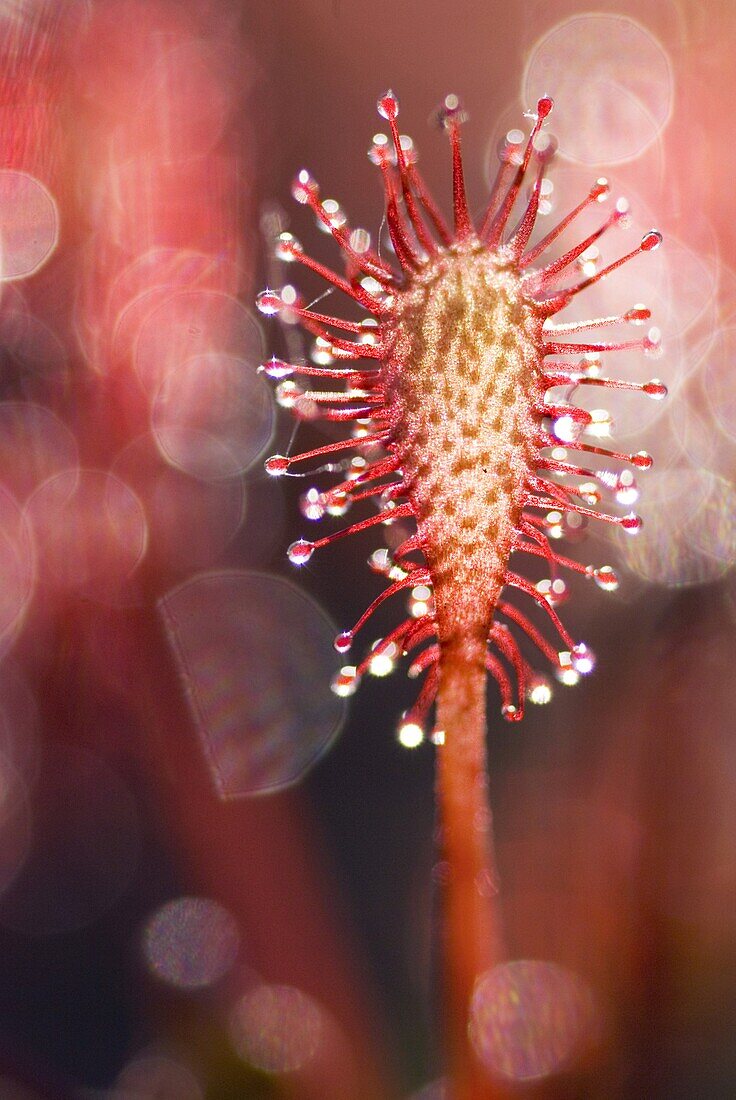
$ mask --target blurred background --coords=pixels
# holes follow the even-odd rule
[[[549,92],[561,151],[540,216],[548,227],[577,203],[602,171],[631,203],[631,226],[601,246],[605,263],[637,244],[643,229],[661,228],[666,243],[585,295],[584,312],[605,315],[645,301],[664,337],[656,366],[639,353],[612,355],[605,372],[636,380],[660,375],[671,390],[666,403],[621,393],[593,401],[600,436],[655,455],[655,469],[640,477],[645,528],[636,539],[569,527],[575,556],[616,566],[622,584],[611,594],[572,581],[566,623],[599,654],[596,673],[508,727],[489,689],[491,784],[508,961],[485,976],[476,999],[475,1037],[486,1064],[519,1098],[724,1098],[736,1095],[736,678],[736,380],[736,309],[732,52],[736,15],[728,0],[651,0],[594,6],[562,0],[349,3],[343,0],[0,0],[0,1098],[440,1100],[443,1091],[433,995],[433,753],[429,740],[407,749],[394,730],[416,690],[400,675],[370,677],[350,701],[329,691],[339,660],[331,641],[382,587],[364,561],[382,542],[377,533],[324,552],[296,575],[284,548],[311,529],[307,480],[267,478],[264,457],[324,443],[330,436],[282,410],[258,366],[268,355],[325,357],[293,328],[266,322],[252,308],[256,290],[291,279],[272,253],[273,236],[289,228],[317,258],[335,265],[336,249],[288,194],[293,174],[305,165],[384,250],[379,174],[364,156],[376,128],[375,98],[390,85],[401,99],[401,129],[416,139],[424,175],[446,209],[450,192],[448,143],[429,120],[444,94],[459,93],[471,116],[463,134],[470,206],[482,211],[500,140]],[[639,487],[614,482],[612,502],[633,504]]]

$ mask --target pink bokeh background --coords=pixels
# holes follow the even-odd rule
[[[338,662],[330,641],[380,589],[364,562],[379,541],[333,550],[296,575],[284,548],[308,527],[297,500],[312,482],[278,483],[262,471],[266,455],[327,441],[314,424],[295,427],[257,366],[268,356],[309,354],[295,330],[265,323],[252,306],[257,290],[292,279],[271,253],[274,234],[288,227],[322,262],[335,264],[335,249],[288,194],[295,171],[306,166],[376,242],[381,235],[381,189],[365,153],[376,129],[375,98],[390,85],[401,99],[401,128],[417,141],[423,174],[446,207],[450,196],[449,149],[429,118],[445,93],[458,93],[469,111],[463,148],[471,207],[482,210],[498,142],[547,91],[561,148],[546,216],[565,213],[603,172],[632,203],[631,240],[656,224],[665,245],[594,289],[601,316],[645,301],[663,335],[662,358],[611,362],[628,379],[661,375],[671,391],[665,404],[625,395],[610,403],[614,443],[655,455],[655,470],[637,477],[645,528],[636,540],[590,533],[572,552],[616,565],[622,584],[612,595],[574,584],[567,615],[599,655],[596,673],[513,728],[494,722],[488,739],[502,901],[510,960],[479,984],[472,1025],[475,1044],[496,1075],[527,1097],[729,1097],[736,1088],[731,1020],[736,1003],[736,762],[733,733],[736,620],[736,240],[731,206],[734,9],[723,2],[485,3],[197,0],[21,0],[0,4],[0,946],[0,1096],[27,1097],[304,1098],[371,1100],[442,1097],[434,1005],[432,744],[409,751],[395,741],[396,720],[412,696],[401,675],[373,679],[348,705],[328,689]],[[606,262],[631,245],[606,242]]]

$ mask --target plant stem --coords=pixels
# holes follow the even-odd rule
[[[468,1010],[476,978],[501,958],[501,936],[495,901],[495,864],[493,856],[492,821],[488,792],[486,741],[486,673],[482,651],[476,655],[458,647],[443,647],[437,703],[437,730],[444,732],[444,743],[438,747],[436,788],[440,833],[440,857],[444,865],[443,916],[443,964],[445,1025],[452,1100],[488,1100],[501,1095],[478,1062],[468,1036]]]

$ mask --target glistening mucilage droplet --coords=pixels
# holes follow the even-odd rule
[[[503,718],[514,724],[522,718],[526,700],[542,706],[552,695],[549,679],[532,669],[525,651],[537,649],[561,684],[573,685],[594,668],[592,651],[570,635],[556,609],[568,593],[559,571],[577,572],[608,592],[618,587],[611,568],[590,566],[559,554],[552,543],[594,518],[634,534],[642,523],[637,515],[602,510],[601,498],[631,497],[631,484],[609,486],[588,463],[649,469],[651,457],[603,448],[613,423],[603,408],[588,412],[571,401],[578,387],[593,386],[664,396],[661,382],[627,383],[600,373],[609,352],[660,354],[659,332],[654,328],[638,339],[595,339],[601,327],[641,325],[650,318],[646,306],[625,307],[618,315],[556,324],[551,320],[586,290],[662,241],[652,229],[625,255],[601,266],[598,250],[608,232],[629,222],[628,203],[620,199],[597,230],[565,249],[561,239],[583,213],[608,199],[608,181],[597,179],[578,205],[540,239],[533,238],[545,178],[556,144],[541,133],[553,100],[541,97],[529,139],[503,143],[498,174],[482,219],[473,221],[466,200],[460,130],[467,116],[457,96],[446,96],[436,117],[451,145],[453,221],[449,226],[418,171],[416,147],[398,131],[399,99],[389,91],[377,103],[390,134],[375,134],[368,155],[382,176],[386,223],[397,262],[388,263],[362,239],[360,250],[342,211],[321,200],[319,187],[306,170],[299,173],[292,190],[341,248],[347,273],[340,276],[283,238],[279,247],[286,260],[299,262],[370,315],[362,321],[347,320],[305,307],[292,286],[259,297],[262,312],[300,323],[317,341],[315,365],[291,364],[295,377],[308,375],[314,387],[291,403],[298,418],[305,399],[326,421],[355,423],[351,437],[271,461],[270,474],[297,473],[315,461],[344,477],[322,491],[326,515],[374,502],[380,509],[311,543],[300,539],[288,549],[292,563],[303,566],[316,550],[374,526],[391,525],[393,553],[372,554],[371,567],[391,582],[335,644],[339,652],[356,649],[371,615],[394,596],[411,597],[407,616],[332,681],[337,695],[350,696],[364,674],[390,672],[396,654],[409,656],[409,676],[422,680],[416,700],[400,721],[397,738],[409,749],[429,741],[436,747],[437,793],[445,945],[444,1025],[453,1098],[467,1100],[498,1095],[469,1050],[468,1012],[476,982],[500,955],[500,930],[487,883],[494,865],[485,748],[486,674],[498,683]],[[527,579],[524,563],[536,558],[545,583]],[[296,389],[281,381],[281,402],[288,405]],[[524,602],[535,604],[545,630],[523,609]],[[425,737],[427,717],[436,705],[435,732]],[[415,526],[398,535],[404,520]],[[595,244],[595,264],[585,257]]]
[[[519,645],[536,647],[564,683],[573,683],[591,662],[585,658],[561,662],[556,650],[508,594],[512,589],[544,610],[567,655],[582,652],[554,610],[569,594],[555,573],[562,567],[592,577],[603,591],[615,591],[619,582],[610,567],[589,568],[552,550],[548,514],[559,515],[560,535],[577,521],[598,519],[635,534],[642,522],[636,514],[617,515],[601,509],[602,489],[613,504],[630,505],[639,493],[632,476],[587,469],[585,455],[601,456],[645,471],[653,463],[647,452],[619,453],[590,442],[610,434],[610,419],[603,410],[588,411],[548,395],[561,385],[633,390],[659,400],[667,391],[659,379],[633,384],[597,374],[609,351],[658,352],[660,334],[654,328],[637,340],[596,341],[584,333],[621,322],[639,325],[650,319],[650,309],[638,303],[616,316],[556,324],[551,321],[580,293],[638,255],[656,250],[663,237],[650,229],[630,252],[574,282],[580,260],[614,226],[628,219],[629,204],[622,198],[597,230],[551,259],[544,257],[584,211],[609,199],[611,185],[601,176],[580,203],[540,240],[532,241],[542,188],[555,145],[541,130],[553,107],[550,96],[540,98],[529,139],[501,146],[499,173],[480,224],[473,224],[465,196],[460,132],[467,115],[456,96],[447,96],[435,117],[451,142],[454,225],[449,227],[418,171],[415,144],[398,130],[399,101],[392,91],[378,99],[378,111],[391,132],[375,135],[368,155],[381,171],[388,227],[399,269],[383,260],[349,225],[337,202],[321,199],[318,182],[304,169],[296,177],[292,191],[343,250],[347,275],[341,277],[308,256],[291,233],[281,233],[275,249],[283,261],[301,262],[370,313],[362,322],[348,321],[304,308],[290,287],[288,310],[319,342],[317,366],[272,360],[263,369],[274,378],[309,375],[316,388],[305,392],[295,382],[280,382],[279,401],[300,417],[307,397],[311,415],[359,425],[355,437],[287,457],[275,455],[265,466],[273,476],[352,448],[361,463],[351,477],[301,500],[307,518],[344,514],[350,504],[375,499],[381,511],[311,543],[300,539],[288,549],[292,563],[303,566],[317,550],[344,536],[393,519],[412,519],[417,526],[380,569],[393,581],[342,639],[353,640],[379,605],[404,589],[425,584],[429,597],[391,633],[398,652],[412,655],[411,675],[425,677],[419,696],[402,723],[423,727],[435,698],[444,664],[455,659],[489,672],[499,683],[503,716],[516,722],[523,714],[525,698],[546,696]],[[515,561],[538,557],[553,571],[550,581],[531,584]],[[257,299],[260,311],[272,316],[285,308],[281,292],[266,289]],[[532,184],[514,229],[512,217],[529,174]],[[356,677],[368,670],[373,651],[367,647]],[[354,367],[330,366],[336,360],[358,361]]]

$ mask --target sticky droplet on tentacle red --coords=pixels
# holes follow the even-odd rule
[[[499,685],[503,715],[514,722],[522,717],[525,702],[546,703],[552,691],[545,674],[533,671],[521,649],[534,645],[562,683],[572,684],[595,664],[591,651],[571,637],[555,609],[567,593],[560,569],[581,573],[607,592],[618,586],[611,566],[589,567],[558,553],[551,543],[571,517],[597,519],[634,533],[642,523],[637,515],[610,513],[597,506],[607,492],[621,505],[636,499],[634,476],[589,468],[585,463],[615,461],[643,471],[652,464],[646,452],[621,453],[598,446],[596,416],[551,392],[583,386],[638,391],[657,400],[667,393],[659,379],[636,384],[598,375],[605,352],[633,349],[656,353],[660,337],[654,328],[634,340],[591,339],[591,331],[621,324],[644,325],[651,314],[639,304],[616,315],[558,324],[551,319],[589,287],[662,240],[656,229],[645,233],[636,247],[606,266],[591,272],[584,258],[607,231],[627,216],[627,204],[620,200],[598,228],[551,260],[544,256],[584,211],[609,199],[609,182],[598,178],[578,205],[532,246],[531,241],[554,143],[543,130],[553,100],[541,97],[527,142],[506,142],[484,216],[474,225],[465,194],[460,137],[465,114],[455,95],[446,97],[437,119],[451,140],[454,225],[448,225],[418,171],[415,145],[398,131],[398,99],[388,91],[377,102],[390,134],[375,136],[368,155],[382,174],[387,224],[398,268],[371,249],[366,231],[351,229],[337,202],[321,199],[318,185],[306,170],[297,175],[292,192],[342,248],[347,272],[342,277],[307,255],[295,237],[285,232],[276,244],[279,259],[305,265],[366,311],[366,319],[347,321],[305,307],[294,292],[262,291],[257,304],[266,316],[284,312],[316,337],[319,352],[314,366],[271,359],[262,369],[279,381],[279,401],[300,417],[358,424],[352,436],[302,453],[270,458],[265,467],[274,477],[302,471],[310,461],[345,474],[336,485],[308,490],[301,503],[309,519],[341,514],[358,501],[380,497],[381,511],[312,542],[301,538],[288,549],[292,563],[303,566],[319,548],[380,523],[413,519],[417,529],[379,567],[393,582],[335,644],[345,654],[376,608],[395,595],[421,589],[428,598],[412,601],[413,612],[340,674],[333,687],[341,694],[351,693],[366,670],[391,667],[377,657],[411,654],[410,675],[425,677],[416,702],[401,723],[423,728],[444,670],[452,665],[491,673]],[[546,611],[554,644],[505,593],[512,588]],[[534,584],[523,576],[523,561],[532,555],[548,564],[550,579]],[[510,225],[528,175],[534,176],[520,217]],[[347,470],[344,457],[352,452],[356,459]]]
[[[476,979],[503,954],[501,925],[493,899],[493,849],[485,748],[485,693],[488,672],[499,685],[503,717],[514,722],[522,717],[525,699],[543,705],[552,695],[548,677],[532,670],[523,650],[535,646],[563,684],[572,684],[594,667],[594,654],[569,634],[556,611],[568,593],[560,570],[578,572],[609,592],[619,583],[611,566],[590,567],[559,554],[552,544],[577,523],[595,518],[635,533],[639,516],[605,511],[599,506],[606,493],[623,511],[638,495],[633,472],[652,465],[647,453],[623,454],[599,445],[610,424],[602,410],[589,412],[571,402],[577,386],[637,390],[657,400],[667,393],[661,382],[627,383],[599,374],[606,352],[636,348],[654,355],[660,343],[656,329],[632,340],[597,340],[595,330],[647,323],[650,311],[638,303],[614,316],[555,324],[552,318],[591,286],[631,259],[658,246],[662,236],[651,229],[634,249],[601,269],[591,263],[591,251],[603,235],[628,215],[622,199],[594,232],[560,253],[558,240],[584,212],[609,198],[609,183],[598,178],[578,205],[537,242],[532,237],[554,144],[542,130],[553,101],[540,98],[528,142],[507,141],[484,216],[475,224],[467,206],[461,152],[461,126],[466,116],[456,97],[447,96],[438,119],[451,138],[454,225],[447,224],[419,173],[413,143],[397,130],[397,98],[388,91],[377,102],[390,133],[375,136],[368,155],[381,172],[385,196],[385,217],[398,267],[386,262],[332,200],[321,201],[318,184],[303,170],[292,191],[342,247],[347,269],[342,277],[309,257],[291,234],[282,234],[276,247],[282,261],[302,263],[367,312],[363,320],[343,320],[305,307],[292,287],[264,291],[257,302],[263,313],[299,322],[317,339],[313,365],[270,360],[262,369],[278,381],[277,400],[300,418],[355,423],[351,437],[293,455],[274,455],[265,466],[272,476],[295,474],[316,463],[318,473],[343,472],[336,484],[309,488],[300,501],[306,519],[344,514],[353,502],[378,500],[380,511],[312,542],[301,537],[288,550],[292,563],[303,566],[322,546],[381,523],[415,522],[393,553],[375,550],[369,564],[391,582],[354,625],[336,638],[337,651],[347,655],[376,608],[400,593],[409,594],[409,615],[334,679],[336,693],[350,696],[367,670],[383,676],[399,655],[410,655],[409,676],[424,678],[418,697],[399,725],[399,740],[409,748],[421,743],[427,715],[436,701],[437,792],[443,907],[445,1032],[453,1100],[496,1096],[468,1044],[468,1009]],[[542,631],[507,594],[507,588],[547,612],[549,630]],[[535,584],[525,576],[523,562],[535,559],[543,562],[550,575]],[[530,169],[534,178],[520,217],[512,220]]]

